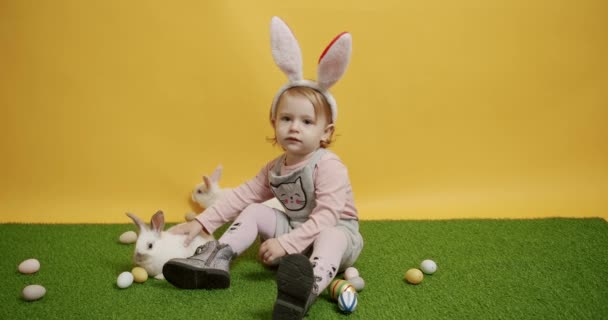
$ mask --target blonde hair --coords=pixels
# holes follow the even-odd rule
[[[301,86],[295,86],[285,90],[277,100],[277,111],[284,96],[288,96],[292,97],[297,96],[301,96],[307,98],[313,106],[316,119],[323,113],[328,125],[333,123],[331,109],[325,97],[319,92],[313,88]],[[327,148],[333,141],[333,135],[334,131],[332,131],[327,141],[320,141],[320,147]],[[278,143],[276,136],[268,139],[274,146]],[[269,117],[271,124],[273,123],[272,110]]]

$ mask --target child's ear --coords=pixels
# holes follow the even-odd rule
[[[324,133],[322,139],[323,141],[327,141],[329,140],[331,136],[334,131],[335,127],[333,123],[331,124],[330,124],[324,129]]]

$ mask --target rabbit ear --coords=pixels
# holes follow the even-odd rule
[[[152,230],[159,233],[163,231],[164,225],[164,216],[163,211],[159,210],[152,216],[150,225],[152,226]]]
[[[278,67],[286,74],[290,82],[303,79],[302,60],[301,50],[295,37],[284,21],[277,17],[273,17],[271,21],[271,45],[273,58]]]
[[[214,170],[210,177],[211,181],[215,182],[219,182],[220,179],[222,174],[223,168],[221,164]]]
[[[147,229],[147,227],[143,221],[135,215],[133,213],[127,212],[126,215],[133,220],[134,223],[138,228],[140,232]]]
[[[203,178],[205,185],[207,189],[207,190],[211,190],[213,184],[210,178],[206,176],[203,176]]]
[[[352,38],[349,32],[344,32],[335,37],[330,44],[329,44],[320,57],[317,72],[317,81],[321,89],[325,91],[335,84],[344,74],[349,63],[352,49]]]

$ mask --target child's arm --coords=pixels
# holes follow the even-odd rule
[[[340,218],[353,219],[357,219],[356,210],[352,202],[352,192],[347,169],[341,161],[336,157],[331,157],[327,159],[322,158],[317,165],[315,181],[316,205],[309,217],[309,219],[299,227],[289,233],[278,237],[278,241],[288,254],[300,253],[312,243],[323,229],[336,226]]]
[[[219,227],[225,223],[234,220],[249,204],[256,203],[260,203],[274,197],[269,187],[268,178],[268,174],[275,162],[272,161],[262,168],[256,177],[242,184],[236,188],[225,190],[221,198],[212,206],[196,217],[196,220],[211,234]]]

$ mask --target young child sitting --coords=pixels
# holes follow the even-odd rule
[[[267,266],[278,263],[277,280],[278,293],[273,312],[273,319],[301,319],[318,296],[341,270],[353,265],[362,250],[363,240],[359,232],[358,217],[347,169],[338,156],[326,149],[331,143],[337,116],[337,104],[328,89],[341,78],[349,62],[352,41],[349,33],[343,33],[334,39],[323,53],[319,62],[317,82],[302,79],[301,54],[297,40],[283,21],[274,16],[271,23],[272,52],[275,61],[290,81],[281,88],[274,98],[270,112],[270,119],[275,135],[274,142],[283,148],[284,153],[266,164],[255,177],[236,188],[226,191],[221,199],[190,222],[175,226],[170,232],[188,235],[188,242],[203,229],[210,234],[228,221],[235,220],[219,240],[200,246],[192,257],[185,259],[172,259],[164,265],[163,274],[170,283],[179,288],[192,289],[228,288],[230,284],[229,262],[252,245],[259,234],[263,242],[259,250],[259,257]],[[278,198],[284,207],[285,212],[259,204],[273,197]]]

